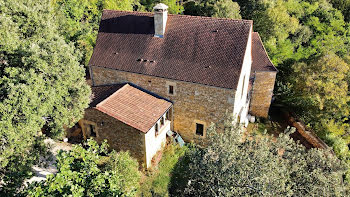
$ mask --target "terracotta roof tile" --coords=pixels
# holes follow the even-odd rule
[[[95,107],[96,105],[104,100],[119,89],[125,85],[126,84],[114,84],[116,85],[111,85],[93,86],[91,88],[92,90],[91,101],[89,106],[91,107]]]
[[[267,53],[263,45],[262,41],[258,32],[253,32],[252,37],[252,61],[253,59],[252,66],[252,73],[253,75],[254,71],[273,71],[277,72],[277,70],[269,58]]]
[[[119,89],[106,98],[101,102],[97,104],[95,108],[100,111],[108,115],[117,119],[122,122],[135,128],[145,133],[148,132],[157,121],[172,105],[170,102],[145,92],[129,84],[126,84],[121,87],[117,85],[113,88],[119,88]],[[96,90],[100,91],[99,94],[103,94],[103,90],[105,90],[106,96],[113,89],[112,85],[109,89],[106,86],[104,89],[98,88],[93,87],[93,91]]]
[[[247,44],[249,32],[252,26],[252,21],[246,20],[218,19],[220,18],[187,16],[183,15],[168,15],[168,19],[164,38],[158,38],[154,37],[154,24],[153,13],[132,12],[104,10],[101,21],[95,48],[91,59],[89,65],[109,68],[136,73],[202,84],[219,87],[235,89],[237,84],[240,73]],[[153,60],[153,64],[149,61],[136,61],[140,59]]]

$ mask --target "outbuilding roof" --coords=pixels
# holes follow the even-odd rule
[[[139,130],[144,133],[147,133],[159,119],[172,105],[172,103],[158,96],[151,93],[145,91],[135,86],[128,84],[116,84],[118,85],[98,86],[92,87],[92,90],[94,97],[90,106],[126,124]]]
[[[254,71],[268,71],[277,72],[277,70],[269,58],[265,49],[263,45],[262,41],[258,32],[253,32],[252,35],[252,70],[252,75]]]
[[[206,17],[179,15],[168,15],[164,38],[160,38],[154,37],[154,20],[153,13],[135,12],[104,10],[101,21],[96,43],[92,57],[89,63],[90,66],[96,66],[171,79],[196,83],[225,88],[236,89],[242,66],[250,31],[252,27],[252,21],[248,20],[237,20]]]

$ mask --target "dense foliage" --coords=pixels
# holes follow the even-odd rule
[[[350,22],[350,0],[330,0],[330,1],[335,8],[341,11],[342,11],[343,14],[346,21],[349,22]]]
[[[84,76],[85,72],[84,67],[79,64],[74,46],[67,44],[62,36],[57,33],[58,28],[53,11],[48,0],[41,1],[35,0],[24,1],[20,0],[0,0],[0,129],[0,192],[10,193],[20,186],[25,178],[31,175],[30,167],[37,162],[41,152],[46,152],[39,131],[43,128],[53,136],[60,135],[64,125],[71,126],[82,117],[84,109],[88,106],[90,90],[85,81]]]
[[[184,14],[190,15],[205,16],[224,18],[240,19],[241,17],[240,12],[240,8],[237,2],[233,2],[232,0],[203,0],[199,1],[189,1],[183,6],[185,6],[185,10]]]
[[[95,44],[99,24],[103,9],[133,11],[152,11],[155,4],[161,2],[167,4],[169,7],[169,13],[178,14],[183,12],[183,6],[175,0],[162,0],[158,1],[148,0],[107,0],[53,0],[53,4],[55,8],[55,14],[59,23],[60,23],[59,27],[60,34],[64,36],[66,41],[74,44],[81,54],[79,61],[83,64],[87,66],[87,65],[92,54],[93,48]]]
[[[47,154],[47,148],[43,142],[44,136],[39,134],[41,129],[52,136],[62,135],[62,127],[72,125],[81,118],[84,109],[88,104],[90,91],[84,80],[85,69],[83,65],[87,65],[94,47],[99,23],[103,9],[135,11],[151,11],[157,2],[168,4],[170,14],[188,14],[201,16],[250,19],[254,21],[254,31],[259,32],[271,59],[279,70],[275,91],[278,101],[288,106],[296,112],[300,118],[316,131],[327,143],[333,147],[338,157],[350,164],[350,152],[348,146],[350,142],[349,107],[350,98],[348,92],[350,81],[349,75],[350,53],[350,0],[199,0],[187,1],[165,0],[0,0],[0,194],[10,195],[17,192],[25,179],[31,176],[31,167]],[[309,180],[318,180],[320,192],[327,188],[321,187],[329,183],[318,176],[305,172],[300,180],[294,180],[285,161],[297,162],[301,169],[316,170],[325,169],[326,164],[322,163],[318,167],[306,165],[306,161],[316,163],[315,158],[324,159],[317,150],[306,152],[287,143],[286,137],[279,138],[273,148],[254,146],[254,142],[268,145],[267,138],[258,139],[254,138],[241,144],[236,140],[233,144],[257,149],[261,154],[268,149],[257,161],[263,162],[267,158],[278,162],[269,168],[262,166],[262,171],[284,166],[273,174],[278,178],[285,176],[289,182],[283,180],[272,183],[269,177],[262,177],[258,174],[251,174],[257,177],[254,188],[249,188],[250,192],[258,191],[268,195],[278,194],[289,195],[290,190],[285,185],[293,189],[298,181],[307,185]],[[213,160],[207,163],[199,158],[198,154],[209,158],[228,155],[240,161],[239,155],[230,155],[212,147],[212,149],[199,149],[193,153],[193,163],[207,165],[218,164]],[[284,160],[272,154],[279,145],[289,149],[296,154],[294,159],[283,153]],[[335,163],[333,157],[328,157],[326,161],[331,163],[330,169],[334,170],[334,176],[323,176],[335,182],[340,171],[341,167]],[[195,183],[189,185],[187,191],[191,193],[197,182],[207,184],[211,177],[206,181],[199,177]],[[331,189],[341,192],[342,185],[335,184]],[[189,174],[194,176],[198,169],[194,167]],[[280,188],[275,193],[270,190],[275,187]],[[241,192],[243,188],[236,188],[233,192]],[[267,181],[266,185],[259,184],[261,180]],[[227,148],[217,143],[212,143],[222,148]],[[314,191],[311,185],[307,190]],[[212,155],[207,151],[216,151]],[[43,190],[48,188],[42,184]],[[217,161],[227,161],[223,158]],[[214,173],[221,173],[212,169]],[[286,175],[280,174],[282,170]]]
[[[28,196],[73,196],[77,197],[94,196],[135,196],[139,188],[140,174],[138,170],[139,165],[137,161],[129,156],[128,152],[121,152],[117,153],[113,152],[108,153],[107,145],[104,141],[100,147],[95,140],[88,140],[85,146],[79,145],[75,145],[72,150],[67,152],[61,151],[57,156],[57,163],[58,173],[54,175],[49,175],[46,181],[33,183],[29,188],[27,192]]]
[[[238,0],[243,18],[254,19],[254,30],[260,33],[269,55],[279,70],[275,91],[278,101],[286,105],[292,110],[323,139],[334,148],[339,158],[350,161],[349,149],[347,145],[350,141],[350,129],[348,122],[350,97],[348,93],[349,79],[350,25],[348,14],[349,10],[349,1],[344,0],[243,0]]]
[[[293,72],[288,80],[294,93],[285,99],[296,107],[301,107],[300,111],[305,110],[304,115],[313,122],[315,122],[320,119],[330,119],[334,118],[339,119],[349,115],[349,108],[347,104],[350,100],[348,93],[348,85],[346,79],[350,67],[346,62],[336,55],[329,53],[331,54],[326,54],[308,62],[298,62],[292,66]]]
[[[232,121],[227,121],[222,132],[217,132],[214,124],[208,129],[207,144],[204,148],[198,147],[188,153],[182,161],[187,161],[178,164],[176,172],[181,172],[173,174],[174,181],[172,181],[171,190],[175,196],[346,196],[348,193],[348,184],[342,180],[347,167],[329,152],[317,149],[307,150],[301,145],[297,144],[290,138],[288,134],[281,134],[277,139],[271,136],[245,135],[240,134],[239,129],[232,125]]]
[[[97,34],[98,28],[99,23],[103,9],[122,10],[131,11],[138,5],[136,1],[130,0],[122,0],[118,1],[110,0],[56,0],[52,2],[52,3],[55,8],[55,12],[56,18],[59,23],[59,28],[60,34],[64,36],[66,41],[74,44],[76,47],[82,54],[79,60],[82,64],[86,65],[91,57]]]

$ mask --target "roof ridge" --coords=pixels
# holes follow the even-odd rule
[[[240,19],[222,18],[217,17],[203,16],[187,15],[175,14],[168,14],[168,16],[177,16],[181,17],[196,18],[212,19],[221,20],[238,21],[253,23],[253,20],[245,19]],[[135,11],[128,11],[118,10],[104,9],[103,12],[107,11],[110,12],[116,12],[133,13],[149,14],[153,14],[153,12]]]

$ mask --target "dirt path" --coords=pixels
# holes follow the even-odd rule
[[[59,150],[63,150],[67,151],[72,149],[72,144],[68,143],[55,141],[51,139],[46,139],[45,142],[46,144],[50,144],[52,148],[51,148],[50,152],[51,151],[53,155],[53,160],[48,162],[49,165],[47,167],[33,166],[33,168],[32,168],[35,173],[35,176],[28,180],[26,182],[30,183],[34,181],[40,181],[45,180],[47,175],[57,173],[57,169],[55,165],[56,161],[56,155],[58,154]]]

